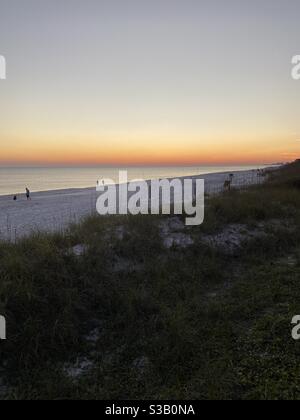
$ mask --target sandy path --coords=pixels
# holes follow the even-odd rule
[[[86,189],[73,189],[35,193],[32,194],[32,201],[27,202],[25,196],[19,196],[17,202],[13,201],[12,196],[0,196],[0,239],[16,241],[14,240],[28,234],[33,231],[61,231],[73,222],[77,222],[85,216],[89,215],[95,212],[97,194],[94,188],[88,188]],[[217,174],[202,175],[193,178],[205,179],[206,192],[214,193],[222,190],[225,180],[228,179],[228,173],[219,173]],[[255,171],[242,171],[235,174],[233,186],[245,186],[259,182]]]

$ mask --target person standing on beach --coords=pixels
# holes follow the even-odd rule
[[[26,193],[27,201],[30,201],[31,199],[30,195],[30,191],[26,186]]]

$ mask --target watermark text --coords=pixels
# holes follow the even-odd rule
[[[0,317],[0,340],[6,340],[6,321],[5,317],[1,316]]]
[[[296,341],[300,340],[300,315],[295,315],[297,316],[294,316],[291,323],[294,327],[292,330],[292,338]]]
[[[4,56],[2,55],[0,55],[0,80],[6,80],[6,71],[7,67],[6,64],[6,60]]]
[[[201,225],[204,220],[204,179],[181,178],[169,180],[168,179],[147,181],[143,180],[135,180],[128,183],[128,176],[127,171],[120,171],[118,184],[110,179],[103,179],[98,181],[97,190],[100,194],[97,200],[97,212],[101,215],[136,215],[140,214],[145,215],[160,215],[158,214],[168,215],[173,214],[186,216],[186,226],[192,226]]]
[[[300,80],[300,55],[294,55],[292,59],[292,66],[293,64],[292,71],[292,78],[297,81]]]

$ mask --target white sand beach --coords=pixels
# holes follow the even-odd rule
[[[32,200],[27,202],[25,195],[19,195],[18,200],[14,201],[12,196],[0,196],[0,239],[5,240],[14,241],[35,231],[51,232],[58,231],[62,231],[71,223],[80,221],[83,217],[96,213],[96,203],[97,195],[96,188],[87,188],[83,189],[72,189],[42,192],[33,193],[31,196]],[[192,179],[204,179],[206,192],[212,194],[217,193],[223,190],[224,181],[228,179],[229,173],[217,173],[215,174],[201,175]],[[245,171],[234,172],[233,187],[240,188],[263,181],[257,177],[257,170]]]

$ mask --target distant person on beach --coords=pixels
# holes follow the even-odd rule
[[[26,193],[27,201],[30,201],[31,199],[30,195],[30,191],[27,187],[26,189]]]
[[[13,200],[16,201],[17,201],[17,195],[14,195]]]
[[[224,185],[224,190],[227,191],[225,190],[231,191],[231,189],[234,177],[234,174],[229,174],[228,180],[225,180]]]

